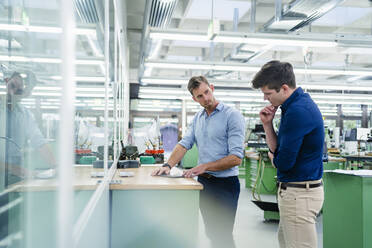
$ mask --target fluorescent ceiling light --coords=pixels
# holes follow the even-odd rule
[[[190,69],[203,70],[231,71],[257,72],[260,70],[261,66],[256,66],[248,65],[240,63],[228,63],[220,62],[222,63],[208,62],[201,62],[197,61],[190,63],[178,62],[174,61],[154,60],[149,60],[145,62],[145,66],[157,68],[176,69],[181,69],[186,70]],[[372,76],[372,70],[360,69],[338,69],[316,68],[305,68],[295,67],[294,70],[295,74],[306,74],[329,75],[355,75]]]
[[[314,99],[329,99],[334,100],[332,99],[347,100],[367,100],[371,101],[372,104],[372,96],[359,94],[358,95],[344,94],[322,94],[310,93],[311,97]]]
[[[32,91],[32,96],[53,96],[60,97],[61,95],[61,93],[53,92],[38,92],[34,91],[33,93]]]
[[[103,111],[106,109],[103,107],[94,107],[90,109],[94,110]],[[113,108],[111,107],[109,107],[108,110],[113,110]]]
[[[185,33],[175,33],[155,32],[150,32],[149,37],[152,39],[158,40],[162,39],[169,40],[174,40],[193,41],[198,41],[207,42],[209,41],[207,35],[205,34]]]
[[[60,91],[61,89],[61,87],[55,86],[37,86],[33,89],[36,91]]]
[[[103,65],[106,63],[102,60],[92,59],[89,60],[85,59],[77,59],[76,61],[75,59],[75,64],[84,65]]]
[[[332,69],[312,68],[308,69],[302,68],[294,68],[294,72],[296,73],[303,74],[310,74],[329,75],[345,75],[364,76],[372,76],[372,70],[358,69],[359,70],[353,69],[344,69],[346,70],[338,69]]]
[[[139,93],[139,98],[148,99],[168,99],[166,100],[173,99],[187,99],[191,97],[188,97],[184,96],[170,95],[156,95],[149,93]]]
[[[352,101],[336,99],[332,100],[327,100],[321,99],[323,100],[318,99],[314,99],[314,101],[318,104],[340,104],[345,105],[343,104],[352,105],[371,105],[372,103],[370,100],[350,100]]]
[[[84,93],[85,94],[81,93],[76,93],[76,97],[91,97],[104,98],[105,96],[105,94],[100,94]],[[110,95],[109,97],[111,97]]]
[[[217,35],[214,39],[213,41],[218,42],[224,43],[253,44],[278,45],[293,46],[316,47],[333,47],[337,46],[337,43],[333,41],[326,41],[304,40],[287,39],[269,38],[259,38],[249,37],[229,36]]]
[[[2,23],[1,25],[0,23],[0,30],[14,31],[29,32],[49,33],[53,33],[58,34],[62,33],[62,28],[58,27],[44,26],[31,26],[15,24],[6,24]],[[80,35],[96,35],[96,30],[92,28],[93,29],[85,28],[76,28],[75,30],[75,34]]]
[[[213,65],[212,64],[192,63],[184,63],[170,62],[172,61],[166,62],[153,62],[149,61],[145,63],[146,68],[147,67],[165,68],[168,69],[187,69],[206,70],[211,70],[213,69]]]
[[[346,94],[324,93],[310,93],[313,99],[319,104],[328,104],[358,105],[363,104],[368,105],[372,105],[372,96],[365,94]],[[225,102],[236,102],[261,104],[268,104],[268,102],[263,100],[263,95],[260,91],[250,90],[238,91],[228,90],[224,90],[216,89],[214,93],[218,100],[222,100]],[[186,89],[178,88],[156,87],[141,87],[139,93],[139,98],[162,99],[181,99],[190,100],[191,98],[190,94]],[[187,102],[188,108],[191,106],[198,106],[194,103]]]
[[[33,93],[32,91],[32,96],[49,96],[60,97],[61,95],[61,93],[57,92],[42,92],[34,91]],[[83,97],[100,98],[104,98],[105,96],[105,94],[89,93],[76,93],[76,97]],[[109,96],[109,98],[112,98],[112,96]]]
[[[324,34],[311,34],[311,36],[307,34],[298,34],[294,35],[282,34],[264,34],[266,33],[257,34],[236,32],[220,31],[213,40],[213,42],[244,44],[275,45],[297,46],[312,47],[337,47],[336,36],[332,35],[325,36]],[[177,29],[159,30],[161,29],[151,28],[149,36],[153,39],[180,40],[208,42],[208,37],[206,33],[202,33],[198,31],[181,31]],[[319,38],[313,38],[317,36]]]
[[[0,61],[20,62],[39,63],[46,63],[57,64],[61,63],[62,60],[59,58],[38,58],[30,57],[18,56],[14,56],[0,55]],[[84,65],[99,65],[104,64],[104,60],[91,59],[93,60],[81,59],[77,59],[76,61],[75,59],[75,64]]]
[[[150,112],[157,111],[165,111],[165,109],[163,108],[137,108],[136,111],[146,111]]]
[[[181,80],[174,79],[156,78],[142,78],[141,81],[142,83],[147,84],[156,84],[173,85],[185,85],[189,82],[188,81],[187,79],[179,79]]]
[[[325,84],[327,83],[323,84],[299,84],[298,86],[302,87],[304,89],[311,89],[330,90],[337,90],[360,91],[372,91],[372,87],[356,85],[353,86],[349,85],[342,85],[344,84],[336,85]]]
[[[76,91],[89,92],[103,92],[105,89],[102,87],[75,87]],[[62,88],[57,86],[36,86],[34,89],[34,91],[61,91]],[[111,91],[110,87],[109,89],[109,93]]]
[[[139,93],[159,94],[180,95],[184,95],[186,94],[186,90],[179,89],[175,89],[159,88],[153,87],[149,88],[145,87],[147,88],[142,87],[141,89],[140,87]]]
[[[263,94],[261,92],[255,91],[248,92],[246,91],[240,91],[242,92],[237,91],[233,91],[219,90],[215,90],[214,95],[217,96],[235,96],[252,97],[262,97],[263,99]]]
[[[89,77],[91,76],[87,77],[87,76],[82,77],[77,76],[76,78],[75,76],[75,81],[84,82],[105,82],[105,77]],[[54,80],[61,80],[62,78],[61,76],[57,75],[49,77]],[[104,89],[105,88],[101,89],[104,90]]]
[[[339,84],[335,82],[329,83],[331,82],[309,82],[305,84],[301,83],[297,85],[304,89],[321,90],[341,90],[346,91],[344,90],[351,91],[372,91],[372,86],[367,86],[367,84],[357,84],[359,85],[353,84],[354,85],[341,83]],[[242,79],[238,80],[234,79],[219,79],[207,78],[209,82],[215,86],[220,87],[228,87],[235,88],[233,87],[246,88],[252,88],[251,82],[251,78]],[[155,77],[143,77],[141,80],[142,83],[147,84],[170,85],[187,85],[190,78],[174,78],[174,79]]]

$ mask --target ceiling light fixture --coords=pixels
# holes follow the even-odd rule
[[[32,57],[16,56],[0,55],[0,61],[18,62],[39,63],[44,63],[57,64],[61,63],[62,60],[59,58],[36,58]],[[83,59],[76,59],[74,64],[83,65],[99,65],[104,64],[104,60],[91,59],[93,60]]]
[[[261,66],[256,66],[239,63],[235,63],[229,62],[230,63],[218,62],[212,62],[198,61],[187,63],[183,62],[160,60],[148,60],[144,63],[146,67],[160,68],[171,69],[178,69],[187,70],[191,69],[200,70],[206,70],[229,71],[256,72],[260,70]],[[355,75],[372,76],[372,70],[360,69],[339,69],[317,68],[303,68],[294,66],[294,72],[300,74],[305,74],[328,75]]]
[[[255,33],[247,33],[235,32],[221,31],[213,36],[214,37],[213,42],[245,44],[273,45],[284,44],[290,46],[315,47],[333,47],[337,46],[338,37],[334,35],[314,34],[277,34]],[[155,39],[178,40],[208,42],[208,35],[199,31],[180,31],[177,29],[171,29],[163,30],[155,28],[150,29],[150,38]]]
[[[82,82],[105,82],[105,77],[92,77],[88,76],[90,77],[84,76],[77,76],[76,78],[75,76],[75,81]],[[62,78],[61,76],[57,75],[49,77],[54,80],[61,80]]]
[[[15,24],[7,24],[1,23],[0,26],[0,30],[11,31],[29,32],[46,33],[53,33],[58,34],[62,33],[62,28],[58,27],[44,26],[31,26]],[[80,35],[96,35],[96,30],[93,28],[76,28],[75,30],[75,34]]]

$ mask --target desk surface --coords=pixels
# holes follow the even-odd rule
[[[113,180],[121,180],[121,184],[112,184],[109,189],[116,190],[141,189],[170,189],[193,190],[200,190],[204,187],[198,182],[191,178],[173,178],[154,176],[150,176],[155,167],[139,167],[141,168],[122,169],[118,169],[115,174]],[[135,177],[120,177],[119,174],[120,171],[131,171],[135,173]]]
[[[91,172],[103,171],[103,169],[99,169],[95,168],[86,166],[81,167],[74,167],[74,171],[75,175],[74,177],[73,184],[74,190],[94,190],[98,187],[97,181],[103,178],[95,178],[91,177]],[[12,186],[17,191],[56,191],[58,184],[58,174],[57,177],[50,179],[31,179],[20,182]]]
[[[372,156],[358,155],[343,155],[342,157],[348,160],[353,161],[372,161]]]
[[[114,184],[110,185],[110,189],[116,190],[141,189],[169,189],[200,190],[204,187],[200,183],[190,178],[178,178],[156,177],[151,176],[151,173],[156,167],[139,167],[141,168],[123,169],[118,169],[115,173],[113,180],[121,180],[121,184]],[[75,190],[94,190],[98,187],[97,181],[103,178],[95,178],[91,177],[91,172],[104,171],[101,168],[83,167],[74,167],[75,177],[73,186]],[[52,191],[57,189],[57,177],[52,179],[34,179],[25,181],[15,184],[12,188],[17,191]],[[133,177],[119,177],[119,171],[133,171],[136,175]]]
[[[328,159],[329,162],[346,162],[346,159],[343,157],[335,157],[329,156]]]

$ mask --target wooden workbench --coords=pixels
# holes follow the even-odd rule
[[[199,193],[203,186],[192,178],[171,178],[154,176],[150,174],[156,167],[141,167],[133,169],[124,169],[135,173],[135,177],[119,177],[119,173],[122,169],[117,170],[113,179],[120,180],[120,184],[111,184],[109,188],[108,197],[103,196],[95,210],[83,236],[86,236],[85,240],[90,239],[91,235],[96,235],[95,248],[100,246],[96,243],[104,240],[103,236],[108,235],[110,230],[111,247],[147,247],[196,247],[196,238],[198,234],[199,202]],[[28,211],[22,220],[24,225],[23,231],[26,247],[56,247],[57,199],[57,178],[44,180],[30,180],[19,183],[15,186],[14,197],[19,197],[22,201],[20,208],[10,214],[9,219],[21,215],[23,211]],[[97,181],[103,178],[91,178],[91,172],[104,170],[85,166],[83,167],[74,167],[75,175],[73,186],[74,190],[74,220],[76,221],[98,186]],[[103,228],[109,224],[110,228]]]
[[[116,180],[121,180],[121,184],[115,184],[110,186],[110,190],[125,190],[138,189],[161,190],[200,190],[203,188],[200,183],[191,178],[172,178],[157,176],[150,176],[155,167],[139,167],[141,168],[119,169],[117,170],[113,179]],[[135,176],[133,177],[120,177],[118,173],[122,171],[134,172]]]

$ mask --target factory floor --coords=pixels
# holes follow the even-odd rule
[[[236,248],[260,248],[264,247],[275,248],[280,248],[277,239],[277,234],[278,222],[269,221],[265,222],[263,218],[263,211],[258,208],[255,204],[251,202],[252,196],[250,189],[246,189],[244,179],[240,179],[241,187],[241,191],[239,200],[237,213],[234,230],[234,236]],[[198,238],[199,248],[214,248],[209,245],[209,241],[204,232],[204,224],[201,215],[199,215],[199,236]],[[323,248],[322,239],[322,216],[320,216],[317,221],[318,243],[318,248]],[[275,196],[269,195],[261,195],[262,200],[276,202]]]

